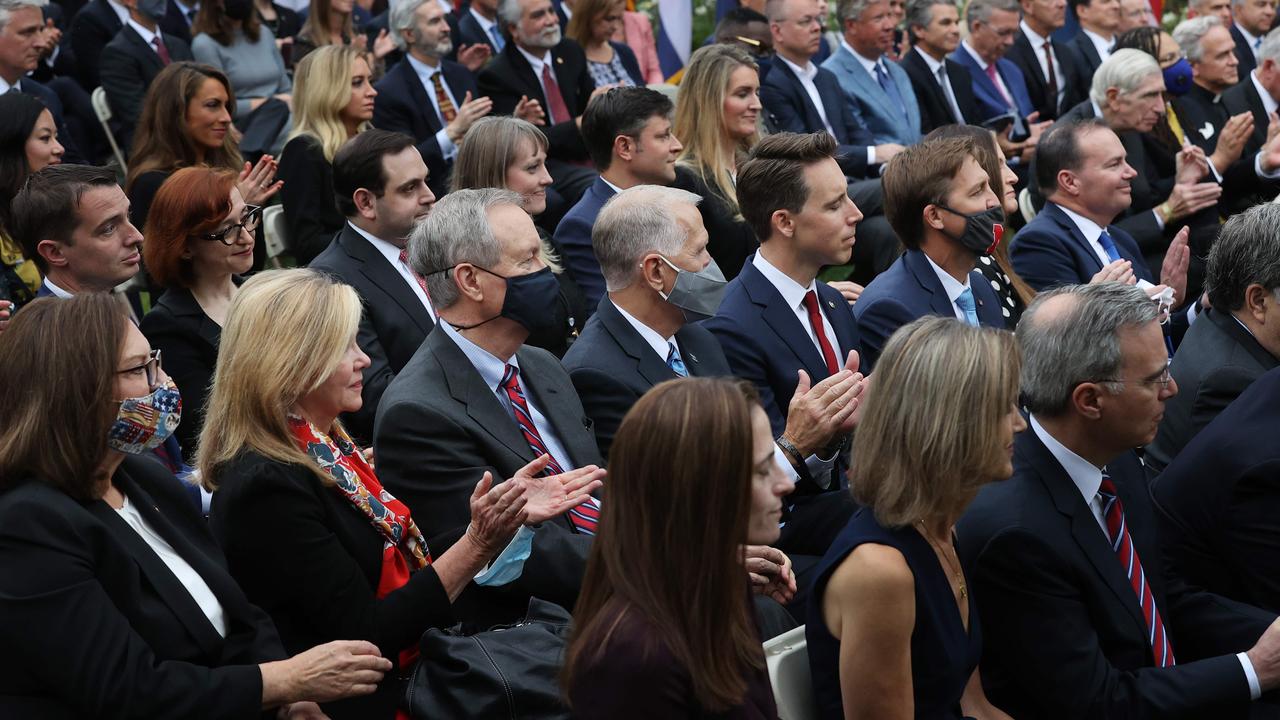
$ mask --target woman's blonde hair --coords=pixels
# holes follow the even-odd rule
[[[328,45],[315,50],[302,59],[295,70],[293,93],[293,129],[288,138],[306,134],[315,137],[320,143],[326,159],[331,162],[339,149],[348,139],[346,128],[341,118],[341,112],[351,101],[352,64],[359,57],[372,69],[372,65],[367,54],[351,46]],[[366,122],[359,127],[360,132],[373,126]]]
[[[733,72],[740,67],[748,67],[758,71],[758,66],[744,50],[733,45],[715,44],[698,49],[694,53],[681,81],[675,117],[675,134],[685,144],[677,162],[696,173],[705,185],[727,202],[736,216],[738,207],[731,170],[725,159],[726,146],[733,142],[727,137],[724,125],[723,108]],[[739,160],[755,145],[762,133],[758,126],[757,133],[736,143],[732,149]]]
[[[969,326],[953,318],[927,317],[908,324],[893,334],[876,364],[874,385],[870,390],[855,437],[851,485],[855,499],[874,510],[876,519],[885,527],[903,527],[923,519],[952,512],[982,486],[999,477],[1007,460],[1002,427],[1017,401],[1021,356],[1013,335],[1007,331]]]
[[[573,15],[565,29],[565,36],[575,41],[584,48],[591,44],[592,36],[592,26],[596,20],[607,13],[613,5],[620,5],[625,12],[626,7],[625,0],[576,0],[573,7]]]
[[[214,490],[220,468],[247,449],[277,461],[302,465],[314,470],[323,483],[333,482],[295,445],[286,420],[294,404],[327,379],[354,341],[363,309],[356,290],[318,271],[302,268],[262,272],[247,280],[233,299],[223,331],[196,460],[204,486]]]

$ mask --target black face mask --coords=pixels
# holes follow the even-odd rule
[[[965,214],[940,204],[935,206],[945,211],[966,218],[965,228],[960,237],[953,237],[961,246],[980,256],[991,255],[1002,239],[1005,216],[1003,209],[999,206],[977,213]]]
[[[223,0],[223,10],[229,18],[235,21],[242,21],[248,18],[254,10],[253,0]]]
[[[456,330],[469,330],[501,317],[507,318],[521,325],[531,334],[554,331],[556,321],[554,310],[560,299],[559,283],[550,268],[545,267],[532,273],[516,276],[504,276],[475,264],[477,269],[506,280],[507,288],[503,306],[499,314],[475,324],[464,326],[450,323]],[[453,268],[446,268],[436,272],[448,272]]]

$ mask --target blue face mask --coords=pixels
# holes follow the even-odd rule
[[[521,526],[512,540],[486,570],[475,577],[474,581],[477,585],[489,587],[499,587],[507,584],[519,578],[522,574],[524,564],[531,554],[531,545],[534,533],[528,526]]]
[[[1193,82],[1193,71],[1188,59],[1180,58],[1177,62],[1162,71],[1166,93],[1175,96],[1183,96],[1191,89]]]

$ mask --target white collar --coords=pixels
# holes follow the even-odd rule
[[[842,36],[840,40],[842,48],[853,56],[873,78],[875,75],[875,68],[880,64],[881,58],[869,59],[863,56],[855,50],[849,44],[846,39]]]
[[[142,38],[145,43],[154,49],[153,40],[159,33],[159,28],[158,23],[155,31],[146,28],[130,17],[127,21],[128,26],[132,28]]]
[[[551,62],[552,55],[550,50],[545,51],[544,56],[539,58],[531,54],[522,47],[517,44],[516,48],[525,58],[531,65],[535,75],[541,82],[541,75],[543,70],[543,66]],[[513,38],[510,42],[514,42]]]
[[[122,24],[127,23],[130,17],[130,10],[115,0],[108,0],[108,5],[116,14],[119,18]]]
[[[1256,74],[1257,72],[1255,68],[1249,75],[1251,81],[1264,106],[1265,112],[1268,116],[1276,111],[1279,104],[1262,85],[1258,80]]]
[[[7,93],[11,89],[15,87],[19,87],[20,79],[11,84],[0,76],[0,95]]]
[[[487,387],[496,392],[500,389],[508,364],[514,366],[519,370],[519,364],[515,353],[509,359],[504,361],[465,337],[442,318],[437,323],[437,327],[448,335],[466,356],[473,367],[481,377]]]
[[[1095,222],[1061,205],[1056,206],[1068,216],[1082,233],[1087,241],[1091,244],[1097,243],[1100,236],[1104,229]]]
[[[374,236],[348,220],[347,224],[351,229],[365,239],[376,249],[394,266],[398,265],[400,261],[399,256],[402,248],[397,246],[392,243]]]
[[[943,287],[951,303],[954,304],[959,296],[963,294],[965,290],[970,289],[969,278],[966,276],[964,283],[958,281],[946,271],[934,262],[928,255],[922,251],[922,253],[937,276]]]
[[[811,60],[807,61],[804,68],[792,62],[780,54],[776,54],[775,57],[783,62],[800,78],[812,81],[816,77],[818,69]]]
[[[564,15],[567,21],[568,20],[572,19],[572,10],[565,4],[561,3],[560,8]]]
[[[1254,45],[1258,38],[1245,29],[1238,23],[1233,23],[1233,24],[1240,34],[1245,38],[1248,49],[1252,52],[1255,50]]]
[[[66,299],[73,297],[73,295],[69,292],[55,284],[48,276],[45,276],[43,280],[45,284],[55,296]]]
[[[989,63],[983,60],[980,56],[966,40],[962,40],[961,47],[975,60],[981,70],[985,73]]]
[[[1101,108],[1097,102],[1090,96],[1090,103],[1093,111],[1097,119],[1104,119],[1104,115]]]
[[[445,15],[451,15],[455,10],[452,3],[447,0],[437,0],[438,5],[440,6],[443,11]],[[178,0],[175,0],[176,3]]]
[[[781,296],[790,308],[795,309],[800,307],[806,294],[810,291],[816,291],[816,280],[811,280],[807,286],[803,286],[768,262],[758,250],[753,256],[752,263],[755,268],[760,271]]]
[[[437,73],[442,72],[442,64],[439,62],[433,67],[416,58],[410,53],[405,53],[404,58],[408,60],[411,66],[424,85],[429,84],[433,76]]]
[[[599,177],[601,181],[605,183],[607,186],[613,190],[615,194],[619,194],[623,192],[623,189],[612,183],[603,177],[601,174]]]
[[[1069,476],[1084,499],[1086,506],[1092,506],[1093,501],[1099,490],[1103,477],[1103,471],[1062,444],[1045,429],[1032,413],[1029,423],[1033,431]]]
[[[656,331],[640,321],[629,313],[620,305],[615,302],[614,306],[619,312],[662,359],[665,363],[669,352],[669,344],[676,342],[674,336],[665,339]]]
[[[481,27],[487,34],[491,27],[497,24],[495,20],[490,20],[477,13],[473,4],[469,8],[469,12]]]
[[[1114,36],[1110,39],[1104,38],[1097,34],[1082,27],[1081,29],[1090,40],[1098,51],[1104,61],[1110,54],[1110,48],[1114,46],[1115,41]]]
[[[1044,44],[1048,42],[1048,38],[1042,36],[1036,32],[1026,23],[1025,19],[1020,21],[1020,28],[1026,36],[1035,50],[1040,51]]]
[[[928,66],[931,75],[936,76],[939,69],[944,66],[944,61],[937,60],[917,46],[914,49]]]

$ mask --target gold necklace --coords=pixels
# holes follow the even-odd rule
[[[953,548],[950,555],[943,551],[941,547],[935,542],[927,531],[922,520],[916,520],[921,533],[929,544],[944,560],[954,574],[959,590],[959,597],[962,601],[967,599],[967,586],[963,574],[960,569],[958,560],[958,556],[953,564],[952,557],[955,553]]]

